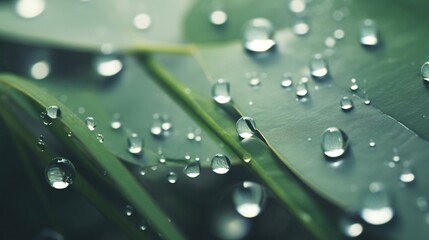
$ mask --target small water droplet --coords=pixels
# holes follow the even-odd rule
[[[233,201],[237,212],[244,217],[249,218],[253,218],[259,215],[263,208],[265,200],[265,193],[263,188],[260,184],[248,181],[245,181],[234,189],[233,194]]]
[[[306,4],[305,0],[291,0],[289,3],[289,7],[290,11],[296,14],[299,14],[304,12],[306,8]]]
[[[395,147],[393,150],[393,156],[392,158],[393,162],[398,162],[400,161],[400,157],[398,153],[398,151]]]
[[[425,81],[429,81],[429,62],[425,62],[422,66],[421,69],[421,74],[422,76]]]
[[[122,70],[123,66],[122,62],[119,57],[113,54],[104,54],[97,56],[94,60],[94,66],[98,74],[104,77],[109,77],[113,76],[117,74]]]
[[[360,28],[360,42],[362,45],[369,46],[374,46],[378,44],[379,43],[378,32],[378,28],[374,20],[370,19],[365,19],[362,24]]]
[[[195,162],[188,163],[184,168],[183,171],[187,176],[191,178],[195,178],[199,176],[201,171],[201,165],[199,161],[195,161]]]
[[[169,173],[167,177],[168,182],[172,184],[176,183],[178,179],[178,175],[174,172],[169,172]]]
[[[390,199],[388,194],[383,185],[379,182],[375,182],[370,184],[370,190],[364,199],[362,208],[360,214],[363,220],[370,224],[375,225],[380,225],[384,224],[388,222],[392,219],[394,215],[394,211],[391,205]]]
[[[46,4],[45,0],[18,0],[15,5],[15,8],[16,12],[20,17],[28,19],[37,17],[38,16],[43,13],[44,9],[45,11]]]
[[[59,107],[54,105],[47,107],[46,110],[46,114],[52,119],[56,119],[60,117],[61,115],[61,111]]]
[[[41,112],[40,116],[42,120],[43,124],[48,126],[52,124],[53,121],[52,118],[49,117],[46,112]]]
[[[80,114],[84,114],[86,110],[85,109],[84,107],[79,107],[78,110],[79,115]]]
[[[45,144],[42,134],[41,136],[42,138],[39,137],[39,140],[37,142],[37,147],[40,152],[44,152],[45,150]]]
[[[337,29],[335,30],[333,35],[335,39],[340,40],[344,38],[345,37],[345,33],[344,30],[340,29]]]
[[[246,139],[251,137],[255,134],[256,128],[255,122],[254,122],[253,118],[242,116],[236,123],[236,129],[238,133],[241,138]]]
[[[310,29],[310,25],[309,25],[307,20],[304,18],[297,18],[293,26],[292,30],[294,34],[299,36],[303,36],[309,33]]]
[[[186,153],[184,158],[186,159],[184,160],[190,160],[191,158],[190,154],[188,153]]]
[[[94,131],[96,127],[95,121],[93,117],[88,117],[85,119],[85,123],[87,127],[90,131]]]
[[[370,139],[369,143],[369,147],[374,148],[376,145],[375,141],[372,139]]]
[[[146,220],[141,219],[143,220],[140,221],[139,228],[141,231],[145,231],[147,228],[147,224]]]
[[[337,10],[333,12],[332,16],[335,21],[339,21],[338,22],[343,20],[345,16],[343,11],[339,10]]]
[[[416,202],[417,208],[421,211],[426,211],[428,209],[428,205],[427,201],[425,197],[424,197],[421,196],[416,198]]]
[[[355,78],[352,78],[351,80],[351,84],[350,88],[352,91],[356,91],[360,88],[359,87]]]
[[[274,38],[274,29],[270,21],[264,18],[256,18],[249,21],[246,26],[244,32],[243,44],[245,49],[251,52],[266,52],[271,49],[276,45]]]
[[[281,82],[281,86],[284,88],[288,88],[291,87],[293,83],[292,78],[289,74],[285,74],[284,73],[283,78]]]
[[[68,131],[67,134],[68,137],[71,137],[72,136],[72,132],[70,131]]]
[[[297,85],[296,88],[296,95],[299,97],[303,97],[307,96],[308,92],[307,83],[301,80]]]
[[[45,171],[45,175],[47,180],[50,185],[51,186],[56,189],[62,189],[66,188],[73,183],[74,178],[76,174],[76,171],[74,166],[72,162],[64,158],[60,157],[56,157],[46,166]]]
[[[346,134],[341,130],[335,127],[330,127],[323,132],[322,137],[322,148],[323,152],[327,157],[334,158],[342,156],[345,152],[348,146],[348,138]]]
[[[142,167],[139,169],[139,173],[142,177],[143,176],[146,174],[146,167]]]
[[[122,124],[120,120],[121,117],[119,113],[115,113],[113,116],[113,118],[110,125],[112,129],[116,129],[114,130],[121,128]]]
[[[252,76],[249,80],[248,83],[249,81],[249,85],[253,87],[258,86],[262,83],[261,82],[260,78],[256,76]]]
[[[225,104],[231,101],[230,90],[230,86],[229,82],[223,79],[218,79],[217,83],[214,84],[212,90],[212,96],[215,101],[220,104]]]
[[[156,171],[158,168],[158,166],[157,165],[153,165],[151,168],[152,171]]]
[[[126,205],[125,208],[125,212],[126,216],[131,216],[132,215],[134,210],[132,206],[130,205]]]
[[[331,37],[327,37],[324,42],[325,46],[329,48],[334,48],[336,44],[336,42],[335,38]]]
[[[104,142],[104,136],[101,134],[97,134],[96,137],[99,142],[102,143]]]
[[[400,171],[400,181],[404,183],[409,184],[414,182],[416,177],[415,176],[414,171],[411,166],[408,165],[410,164],[404,163],[404,165]]]
[[[170,120],[169,121],[169,116],[165,114],[163,116],[162,114],[161,121],[162,121],[161,128],[163,131],[167,131],[171,130],[173,126]]]
[[[252,157],[250,153],[244,153],[242,158],[244,162],[249,163],[251,161]]]
[[[211,165],[212,171],[218,174],[225,174],[229,171],[230,167],[230,160],[225,155],[221,154],[217,154],[212,158],[211,163]]]
[[[227,13],[222,10],[215,10],[210,13],[209,19],[212,24],[216,26],[220,26],[225,24],[227,22],[228,18]]]
[[[371,102],[368,98],[368,96],[366,96],[363,102],[364,102],[365,105],[369,105]]]
[[[340,228],[343,233],[346,237],[353,238],[357,237],[361,235],[363,231],[363,227],[360,223],[349,218],[342,218],[340,222]]]
[[[148,29],[151,25],[152,24],[152,20],[150,16],[146,13],[140,13],[135,16],[133,20],[134,27],[139,30],[144,30]]]
[[[164,155],[160,155],[159,158],[159,163],[164,164],[166,163],[166,159]]]
[[[340,102],[341,109],[345,111],[348,111],[352,109],[353,107],[353,103],[352,99],[351,99],[348,97],[343,97]]]
[[[128,151],[132,154],[140,154],[142,151],[143,142],[141,138],[139,137],[137,133],[132,133],[128,138],[127,140],[128,144]]]
[[[50,73],[50,65],[47,61],[43,60],[35,62],[31,67],[30,72],[30,73],[33,78],[37,80],[42,80],[46,78]]]
[[[160,136],[162,132],[162,122],[159,114],[158,113],[154,113],[156,114],[153,114],[153,118],[152,125],[150,131],[152,135],[156,136]]]
[[[311,61],[310,66],[310,72],[313,77],[318,78],[323,78],[327,76],[329,72],[328,69],[327,61],[319,54],[316,54]]]

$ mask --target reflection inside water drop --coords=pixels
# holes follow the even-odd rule
[[[74,178],[76,174],[76,171],[74,166],[70,160],[60,157],[56,157],[58,158],[55,158],[46,166],[45,171],[45,175],[48,182],[52,187],[58,189],[62,189],[66,188],[71,184],[73,183]]]
[[[222,154],[217,154],[212,158],[211,163],[211,165],[212,171],[218,174],[224,174],[228,172],[230,168],[230,162],[229,158]]]
[[[370,190],[364,199],[362,209],[360,213],[363,220],[370,224],[375,225],[380,225],[384,224],[388,222],[393,218],[394,214],[393,208],[391,207],[390,198],[386,190],[385,189],[383,184],[376,182],[370,184]]]
[[[264,18],[256,18],[249,21],[245,27],[244,31],[243,44],[245,49],[251,52],[266,52],[275,46],[276,43],[274,39],[274,29],[270,21]]]
[[[212,90],[212,96],[215,101],[220,104],[225,104],[231,101],[230,90],[230,86],[229,82],[223,79],[218,79],[216,83],[213,85]]]
[[[263,187],[257,183],[245,181],[234,189],[233,194],[233,201],[237,212],[244,217],[249,218],[253,218],[259,215],[262,210],[265,200],[265,193]]]
[[[246,139],[251,137],[255,134],[256,128],[255,122],[254,122],[253,118],[242,116],[236,123],[236,129],[238,133],[241,138]]]
[[[379,42],[378,32],[378,28],[374,20],[370,19],[365,19],[367,20],[364,20],[360,28],[360,43],[365,46],[374,46],[378,44]]]
[[[322,133],[322,144],[321,144],[323,152],[327,157],[334,158],[342,156],[345,152],[348,146],[348,138],[346,134],[341,130],[335,127],[331,127],[327,129]]]

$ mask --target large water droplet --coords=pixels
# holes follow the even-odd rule
[[[30,72],[30,73],[33,78],[37,80],[41,80],[46,78],[50,73],[50,65],[47,61],[43,60],[35,62],[31,67]]]
[[[46,110],[47,115],[52,119],[55,119],[60,117],[61,115],[61,111],[59,107],[54,105],[47,107]]]
[[[388,222],[393,218],[394,214],[393,207],[392,209],[389,196],[387,192],[382,184],[378,182],[375,182],[370,184],[369,192],[365,198],[363,202],[362,210],[361,210],[360,214],[363,220],[370,224],[375,225],[380,225],[384,224]]]
[[[132,206],[130,205],[126,205],[125,208],[125,212],[126,216],[131,216],[133,214],[134,210]]]
[[[231,101],[230,90],[230,86],[229,82],[223,79],[218,79],[217,83],[214,84],[212,90],[212,96],[215,101],[220,104],[224,104],[229,102]]]
[[[241,138],[246,139],[251,137],[254,135],[256,128],[255,122],[254,122],[253,118],[248,117],[244,116],[239,119],[238,120],[236,123],[236,129],[238,133]]]
[[[74,178],[76,174],[76,171],[74,166],[71,161],[61,157],[56,157],[58,158],[55,158],[46,166],[45,171],[46,178],[49,184],[54,188],[58,189],[62,189],[66,188],[73,183]]]
[[[426,62],[422,65],[421,70],[421,75],[422,75],[424,80],[427,81],[429,81],[429,62]]]
[[[215,10],[210,13],[209,19],[212,24],[218,26],[224,25],[227,21],[228,20],[228,16],[227,16],[226,12],[225,12],[221,10]]]
[[[146,13],[141,13],[139,14],[138,14],[134,17],[133,22],[135,28],[140,30],[144,30],[148,29],[151,25],[152,24],[152,20],[150,16]]]
[[[347,148],[348,144],[348,138],[346,134],[341,130],[335,127],[330,127],[323,132],[322,137],[322,148],[323,152],[327,157],[334,158],[342,156],[345,152]]]
[[[246,26],[244,30],[244,34],[243,43],[245,49],[251,52],[266,52],[275,46],[276,44],[275,40],[273,39],[274,35],[274,29],[270,21],[264,18],[256,18],[249,21]]]
[[[169,172],[169,173],[167,177],[168,182],[172,184],[176,183],[178,179],[178,175],[174,172]]]
[[[201,169],[201,165],[199,161],[194,161],[196,162],[189,163],[184,167],[183,171],[188,177],[193,178],[198,177],[200,175]]]
[[[38,16],[45,10],[46,4],[45,0],[18,0],[16,3],[15,8],[16,12],[20,17],[25,18],[33,18]]]
[[[378,32],[378,28],[374,20],[370,19],[365,19],[367,20],[364,20],[360,28],[360,42],[362,45],[369,46],[374,46],[378,44],[379,43]]]
[[[310,26],[306,19],[304,18],[297,18],[293,26],[292,30],[295,35],[302,36],[308,34],[310,30]]]
[[[352,99],[351,99],[348,97],[343,97],[340,102],[341,109],[345,111],[348,111],[352,109],[353,107],[353,103]]]
[[[87,127],[90,131],[94,131],[96,127],[95,121],[93,117],[88,117],[85,119],[85,123]]]
[[[122,70],[123,66],[122,62],[116,55],[112,54],[104,54],[97,56],[94,60],[94,66],[98,74],[104,77],[109,77],[113,76],[117,74]]]
[[[128,151],[133,154],[140,154],[142,151],[143,142],[141,138],[136,133],[132,133],[128,138],[127,140],[128,144]]]
[[[323,78],[327,76],[329,72],[328,69],[327,61],[319,54],[315,54],[313,58],[310,63],[310,72],[313,77],[318,78]]]
[[[249,218],[253,218],[259,215],[262,210],[265,200],[265,193],[263,188],[260,184],[248,181],[245,181],[234,189],[233,196],[233,201],[236,209],[238,213],[244,217]]]
[[[340,226],[341,230],[346,237],[353,238],[357,237],[361,235],[363,231],[363,227],[360,223],[349,218],[342,218],[340,222]]]
[[[211,165],[212,171],[218,174],[224,174],[228,172],[230,168],[230,160],[225,155],[221,154],[217,154],[212,158]]]

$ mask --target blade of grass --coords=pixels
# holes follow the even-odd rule
[[[161,235],[166,239],[185,239],[182,234],[172,223],[168,221],[168,218],[157,205],[150,195],[143,189],[132,175],[119,160],[108,151],[104,146],[94,139],[93,134],[88,130],[84,124],[74,113],[58,100],[42,91],[38,86],[30,82],[15,76],[5,74],[0,76],[0,84],[4,85],[16,90],[29,97],[41,106],[45,108],[51,105],[55,105],[59,106],[62,112],[62,117],[56,121],[60,122],[71,131],[75,137],[84,147],[93,158],[93,159],[100,167],[108,172],[110,177],[121,193],[134,207],[140,213],[145,217],[150,225]]]

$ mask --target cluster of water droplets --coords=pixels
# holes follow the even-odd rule
[[[173,126],[168,115],[164,114],[155,113],[153,116],[152,125],[150,131],[153,136],[166,136],[170,135],[170,132]]]

